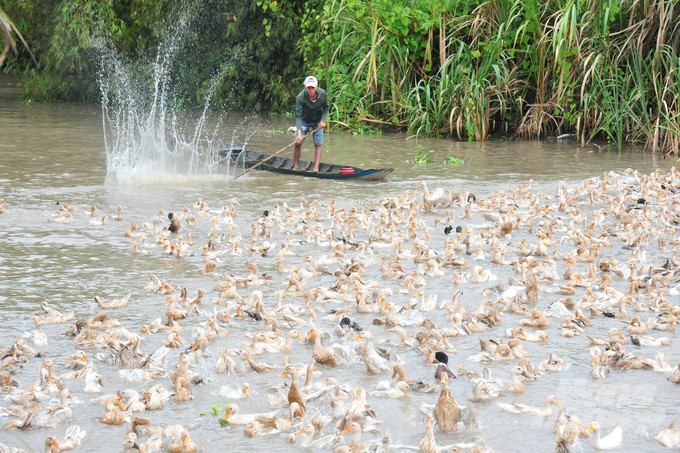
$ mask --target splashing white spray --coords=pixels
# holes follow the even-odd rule
[[[208,89],[204,107],[200,115],[183,112],[181,120],[176,109],[169,107],[172,103],[171,94],[172,66],[186,27],[186,21],[180,21],[173,32],[167,34],[166,40],[159,48],[158,55],[154,61],[145,65],[124,63],[117,53],[103,47],[101,73],[102,113],[107,163],[106,185],[141,185],[184,184],[199,180],[225,179],[228,170],[219,166],[221,158],[215,149],[219,120],[208,126],[212,88]],[[208,83],[211,88],[215,83]]]

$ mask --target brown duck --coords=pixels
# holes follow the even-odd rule
[[[319,334],[318,330],[312,330],[307,337],[307,340],[314,336],[315,345],[312,353],[312,357],[314,358],[317,363],[333,367],[338,367],[338,362],[332,352],[322,347],[321,344],[320,334]]]
[[[538,299],[538,284],[537,279],[534,273],[534,267],[542,267],[542,265],[531,257],[528,257],[527,260],[528,264],[527,273],[527,282],[525,282],[526,290],[526,297],[527,303],[535,303]]]
[[[105,407],[107,412],[100,418],[100,422],[105,424],[114,425],[118,425],[122,424],[129,415],[127,412],[122,412],[126,410],[117,394],[109,397],[106,401]],[[123,411],[119,410],[118,408],[122,409]]]
[[[298,371],[295,366],[289,365],[284,370],[279,377],[282,377],[289,374],[292,378],[291,386],[288,395],[288,400],[289,404],[297,403],[302,410],[306,410],[306,403],[305,398],[301,392],[299,384]]]
[[[443,432],[455,432],[458,430],[457,423],[459,420],[461,415],[459,406],[451,392],[448,385],[448,375],[443,373],[441,377],[442,389],[438,401],[435,406],[434,412],[434,416],[437,422],[439,430]]]
[[[429,393],[433,392],[436,388],[436,386],[432,384],[423,382],[422,380],[412,379],[407,379],[404,367],[400,364],[398,364],[393,367],[393,371],[392,378],[399,376],[398,377],[398,382],[404,382],[408,385],[410,389],[415,391],[425,393]]]
[[[167,217],[171,220],[168,230],[173,233],[177,233],[180,229],[180,222],[179,220],[175,218],[173,213],[169,213]]]

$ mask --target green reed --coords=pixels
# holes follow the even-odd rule
[[[203,81],[220,67],[221,78],[215,94],[215,105],[227,108],[289,109],[304,75],[315,73],[331,96],[331,119],[356,131],[373,130],[364,126],[409,130],[410,135],[451,135],[463,140],[483,140],[500,135],[533,139],[574,132],[582,142],[606,139],[620,147],[625,142],[643,143],[649,150],[678,153],[680,107],[677,100],[680,38],[680,3],[676,0],[365,0],[287,0],[256,2],[255,6],[230,0],[223,2],[198,2],[190,16],[192,23],[212,31],[188,33],[178,57],[184,70],[176,75],[188,88],[181,101],[192,106],[205,90]],[[24,96],[36,99],[93,100],[99,95],[96,66],[97,36],[108,36],[108,43],[132,54],[164,41],[163,11],[173,12],[173,2],[163,2],[164,8],[146,8],[147,1],[126,8],[93,0],[52,2],[49,8],[36,7],[38,0],[25,0],[26,9],[11,0],[0,0],[0,10],[8,11],[32,45],[39,50],[40,73],[21,54],[6,61],[3,68],[26,76]]]
[[[619,147],[626,142],[642,142],[650,149],[677,153],[680,112],[676,95],[679,91],[677,49],[679,44],[680,4],[667,0],[651,0],[645,3],[610,0],[453,0],[442,2],[422,0],[395,4],[386,1],[336,0],[325,4],[325,34],[342,45],[333,48],[332,58],[322,52],[314,65],[343,106],[332,113],[338,121],[365,120],[405,126],[413,135],[451,135],[470,140],[483,140],[501,134],[532,138],[575,132],[583,143],[591,140],[608,139]]]

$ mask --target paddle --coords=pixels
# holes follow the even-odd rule
[[[246,170],[242,173],[235,177],[234,180],[247,173],[260,165],[275,156],[287,149],[296,144],[295,140],[293,143],[292,143],[275,153]],[[304,136],[301,138],[304,138],[315,132],[320,129],[322,128],[318,126],[318,128],[308,133]]]

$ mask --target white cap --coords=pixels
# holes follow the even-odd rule
[[[304,82],[304,86],[307,87],[317,87],[318,85],[318,80],[313,76],[307,76]]]

